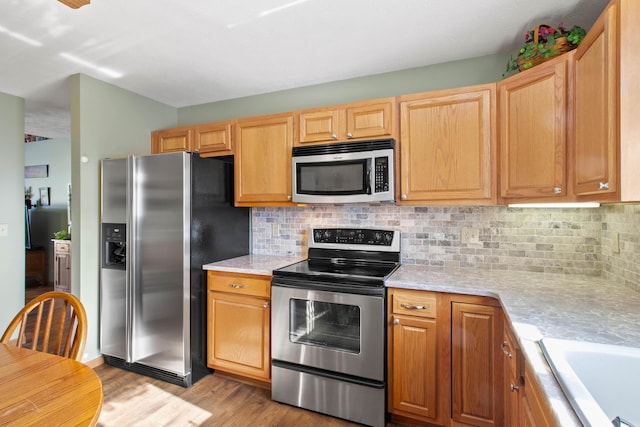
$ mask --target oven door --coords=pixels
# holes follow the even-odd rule
[[[380,381],[384,381],[385,339],[385,306],[384,291],[379,295],[364,295],[331,291],[280,286],[274,278],[271,289],[272,305],[272,359],[343,374]]]

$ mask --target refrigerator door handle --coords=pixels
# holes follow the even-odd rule
[[[135,279],[136,251],[135,244],[136,226],[134,219],[136,194],[134,185],[135,169],[135,160],[134,156],[129,156],[127,160],[127,184],[126,189],[127,195],[126,218],[127,227],[126,230],[127,235],[126,282],[126,321],[125,325],[126,343],[126,363],[132,363],[135,361],[133,349],[133,345],[134,321],[135,317],[133,313],[135,306],[134,296]]]

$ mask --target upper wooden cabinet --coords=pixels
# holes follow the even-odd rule
[[[397,131],[397,112],[395,98],[383,98],[369,101],[324,107],[300,111],[296,113],[298,126],[295,145],[304,145],[316,143],[327,143],[341,141],[391,137],[396,137]]]
[[[496,91],[495,83],[479,86],[409,95],[400,97],[400,203],[448,202],[457,204],[466,203],[477,203],[484,204],[496,202]]]
[[[244,206],[286,205],[291,204],[291,151],[293,143],[293,113],[286,113],[238,120],[235,126],[235,149],[236,155],[234,172],[235,176],[235,205]]]
[[[617,167],[618,159],[618,78],[617,5],[612,3],[598,19],[576,51],[575,58],[575,133],[574,178],[575,192],[577,196],[595,195],[600,201],[606,196],[615,198],[618,191]]]
[[[152,154],[182,151],[197,152],[203,157],[212,156],[230,155],[233,154],[231,132],[233,121],[225,121],[171,129],[161,130],[152,132]]]
[[[498,83],[499,102],[500,156],[500,194],[504,201],[555,201],[566,200],[571,191],[567,186],[567,164],[568,130],[571,103],[570,96],[572,69],[572,58],[574,51],[510,77]]]
[[[151,150],[152,154],[183,151],[193,151],[194,132],[192,127],[183,127],[178,128],[155,131],[151,133],[152,145]]]
[[[232,128],[233,122],[228,121],[224,122],[220,122],[198,125],[194,127],[194,151],[200,153],[201,157],[211,153],[217,156],[224,155],[229,155],[233,154],[232,137]]]

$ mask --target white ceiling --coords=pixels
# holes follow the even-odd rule
[[[588,29],[607,4],[606,0],[188,0],[91,0],[91,4],[78,9],[71,9],[56,0],[0,0],[0,92],[26,98],[25,129],[27,133],[51,137],[70,136],[68,75],[82,73],[174,107],[182,107],[474,57],[516,50],[522,42],[525,31],[540,23],[556,25],[562,20],[568,27],[577,24]]]

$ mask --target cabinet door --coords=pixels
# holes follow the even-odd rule
[[[619,144],[618,131],[619,118],[617,105],[619,105],[618,76],[619,76],[616,19],[617,6],[613,3],[598,19],[576,51],[575,58],[575,158],[574,176],[576,195],[581,196],[597,194],[599,200],[603,200],[602,195],[616,196],[618,188],[618,178],[617,169]]]
[[[156,131],[152,132],[152,154],[182,151],[192,151],[194,146],[193,143],[193,128],[174,128],[176,129],[171,129]]]
[[[502,383],[503,376],[501,360],[498,354],[502,335],[502,324],[500,308],[491,306],[453,302],[451,324],[452,354],[452,417],[454,421],[476,426],[503,426]]]
[[[390,137],[394,135],[395,103],[393,99],[370,103],[362,103],[345,107],[346,121],[346,138],[350,139],[355,138],[367,138]]]
[[[319,110],[313,110],[305,112],[301,112],[298,117],[299,123],[299,143],[330,142],[337,141],[340,133],[340,111],[336,109],[331,109],[327,110],[321,109]]]
[[[458,203],[462,201],[487,203],[496,201],[495,155],[496,151],[495,125],[495,84],[476,87],[400,97],[401,137],[401,202],[448,201]]]
[[[568,72],[570,53],[542,64],[506,79],[498,83],[499,103],[500,149],[501,196],[506,199],[524,199],[546,201],[567,197],[567,117],[569,78]]]
[[[506,323],[501,348],[503,360],[504,376],[504,383],[503,387],[504,399],[504,414],[505,426],[520,427],[520,403],[521,399],[520,392],[522,384],[521,379],[522,366],[520,349],[516,346],[516,341],[508,327],[507,328]]]
[[[71,278],[71,258],[70,253],[55,253],[54,276],[54,290],[57,291],[70,292]]]
[[[202,155],[210,154],[219,155],[233,155],[231,134],[232,122],[220,122],[218,123],[211,123],[196,126],[194,130],[195,139],[194,144],[194,151],[198,152]]]
[[[394,315],[392,320],[393,326],[393,377],[391,381],[392,411],[400,414],[404,412],[419,416],[419,419],[434,419],[437,415],[437,356],[436,347],[437,343],[436,324],[435,319],[429,319]]]
[[[291,153],[293,137],[293,114],[284,114],[252,119],[239,120],[236,125],[235,137],[236,147],[235,176],[235,197],[236,205],[243,206],[276,205],[286,205],[290,203],[291,197]]]
[[[261,380],[268,380],[270,376],[270,304],[268,300],[247,296],[230,294],[218,292],[209,292],[208,303],[208,365],[213,368]]]

